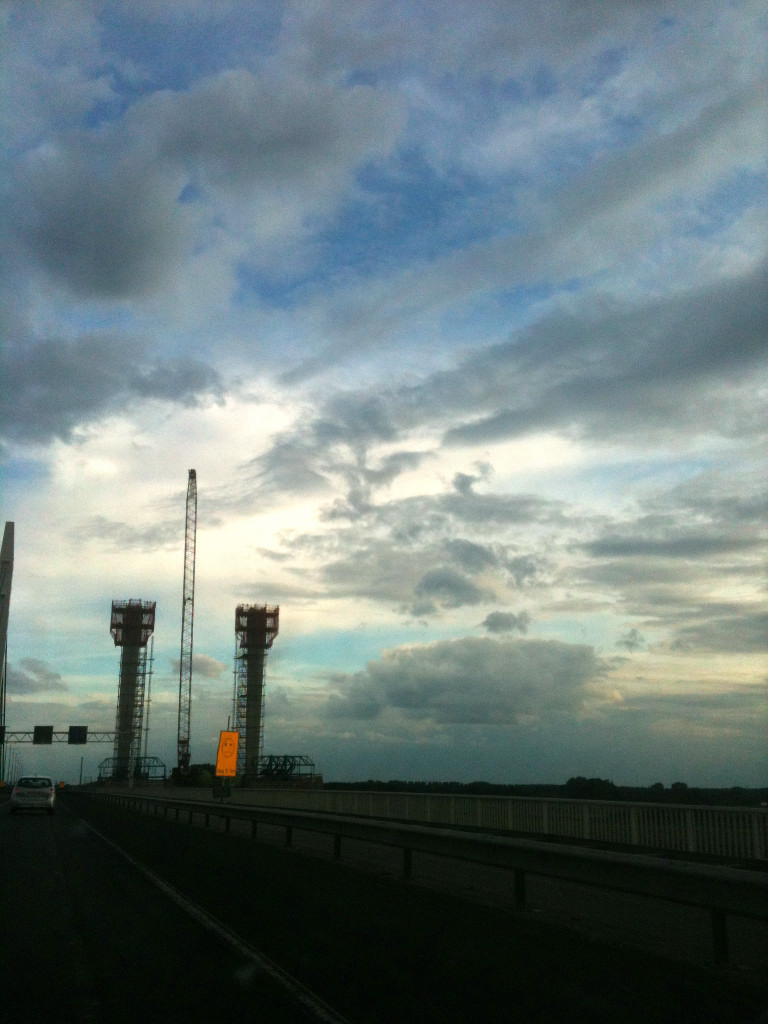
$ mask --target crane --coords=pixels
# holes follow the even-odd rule
[[[189,470],[186,506],[184,568],[179,688],[178,737],[178,766],[180,774],[187,775],[189,771],[190,759],[190,735],[194,597],[197,504],[197,486],[195,469]]]

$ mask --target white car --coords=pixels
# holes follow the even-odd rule
[[[33,809],[46,810],[50,815],[54,813],[56,796],[54,781],[49,777],[37,776],[20,777],[12,791],[10,801],[10,813],[23,809]]]

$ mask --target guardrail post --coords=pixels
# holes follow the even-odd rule
[[[760,827],[760,820],[756,815],[752,817],[752,846],[751,851],[753,859],[765,859],[766,852]]]
[[[402,875],[403,879],[408,880],[412,877],[412,849],[406,846],[403,850],[403,860]]]
[[[689,809],[685,811],[685,825],[686,847],[687,852],[693,853],[697,852],[697,830],[693,811]]]
[[[632,807],[630,810],[630,843],[633,845],[640,845],[640,840],[639,815],[637,807]]]
[[[527,905],[526,894],[526,882],[525,871],[519,868],[514,868],[514,904],[516,912],[525,910]]]
[[[724,965],[728,963],[729,956],[728,951],[727,919],[725,911],[719,908],[712,908],[711,913],[713,937],[713,952],[715,964]]]

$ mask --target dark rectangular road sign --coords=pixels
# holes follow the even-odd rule
[[[86,744],[88,736],[88,726],[69,726],[68,735],[68,744]]]
[[[35,726],[33,734],[33,744],[43,744],[45,745],[52,744],[53,740],[53,726]]]

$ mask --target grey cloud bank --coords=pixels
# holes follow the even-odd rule
[[[71,3],[5,4],[0,297],[0,514],[16,522],[17,556],[9,651],[9,726],[32,714],[110,721],[118,670],[107,624],[110,600],[129,596],[157,599],[155,744],[173,763],[185,474],[194,466],[200,483],[192,760],[209,761],[232,702],[233,608],[242,601],[281,604],[281,630],[268,662],[266,746],[308,752],[328,778],[399,777],[561,781],[575,773],[614,778],[617,783],[764,784],[765,693],[768,326],[768,148],[764,133],[766,12],[762,3],[458,3],[434,6],[321,0],[317,3]]]

